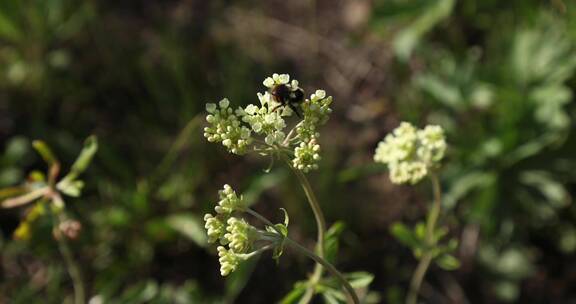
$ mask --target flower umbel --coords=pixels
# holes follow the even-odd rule
[[[320,151],[320,146],[316,142],[315,138],[313,136],[308,143],[301,142],[299,146],[294,149],[295,158],[293,160],[293,165],[296,169],[301,170],[304,172],[308,172],[309,170],[313,170],[319,168],[317,163],[321,158],[318,152]]]
[[[324,90],[317,90],[307,98],[297,104],[286,105],[273,98],[271,91],[278,86],[284,86],[291,92],[303,92],[297,80],[291,80],[289,74],[274,74],[263,81],[264,86],[270,90],[262,93],[257,93],[258,103],[234,110],[230,106],[228,99],[223,99],[218,105],[211,103],[206,105],[207,115],[206,119],[209,124],[204,130],[204,136],[211,142],[221,142],[233,154],[243,154],[252,151],[273,157],[281,155],[285,155],[292,160],[291,164],[297,169],[307,172],[318,168],[320,146],[318,142],[319,135],[318,128],[327,122],[331,111],[332,97],[328,96]],[[285,119],[294,117],[292,107],[295,111],[298,106],[302,115],[299,121],[292,123]]]
[[[228,250],[222,246],[217,247],[220,265],[220,272],[222,276],[226,276],[232,272],[236,270],[240,262],[239,256],[231,250]]]
[[[224,236],[228,242],[230,249],[237,253],[247,253],[250,249],[255,238],[256,229],[250,225],[244,220],[232,217],[227,221],[228,226],[225,228],[228,232]]]
[[[208,244],[219,242],[220,246],[217,247],[220,262],[221,266],[220,271],[222,276],[226,276],[235,270],[241,261],[248,259],[254,255],[281,245],[283,236],[273,232],[260,230],[249,224],[245,219],[236,216],[241,214],[247,210],[242,198],[242,195],[238,196],[234,190],[228,185],[224,185],[223,189],[219,191],[220,202],[215,206],[216,216],[209,213],[204,216]]]
[[[245,154],[248,147],[252,142],[251,130],[244,126],[241,126],[241,122],[235,114],[233,109],[229,107],[229,103],[228,99],[222,99],[219,104],[209,103],[205,106],[208,113],[206,120],[210,125],[204,129],[204,136],[211,142],[220,142],[227,148],[229,152],[236,154]]]
[[[204,217],[205,225],[205,229],[207,230],[208,242],[210,243],[214,243],[219,240],[222,242],[226,229],[225,225],[222,221],[218,216],[214,217],[214,216],[210,214],[206,214]]]
[[[215,208],[215,211],[220,214],[230,214],[236,210],[241,211],[244,207],[243,197],[241,196],[239,197],[233,189],[229,185],[225,184],[222,190],[218,192],[220,200]]]
[[[390,178],[393,183],[400,184],[409,183],[414,184],[420,181],[428,174],[430,169],[438,166],[444,155],[447,146],[443,129],[438,126],[429,125],[422,129],[418,129],[407,122],[402,122],[392,133],[388,135],[379,143],[374,156],[374,160],[388,165],[390,172]]]

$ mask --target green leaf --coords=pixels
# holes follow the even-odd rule
[[[460,261],[455,257],[449,254],[446,254],[442,255],[436,259],[436,264],[440,267],[444,269],[449,271],[457,269],[460,267]]]
[[[21,29],[15,24],[14,20],[7,16],[7,11],[0,10],[0,37],[1,37],[7,40],[11,40],[13,42],[18,42],[23,37]]]
[[[294,283],[294,288],[279,302],[282,304],[292,304],[299,303],[300,300],[304,294],[306,290],[306,285],[300,282],[299,282],[295,284]]]
[[[434,233],[434,242],[438,242],[439,241],[447,235],[449,231],[447,227],[443,226],[439,227],[438,227]]]
[[[359,271],[361,272],[357,272],[349,273],[344,275],[349,282],[352,287],[356,289],[368,287],[372,282],[374,278],[374,275],[370,273]]]
[[[49,147],[46,143],[40,140],[34,140],[32,143],[33,148],[34,148],[47,164],[49,166],[51,166],[57,163],[58,163],[58,161]]]
[[[429,6],[424,8],[421,15],[410,25],[400,32],[395,38],[393,42],[393,46],[396,54],[401,60],[407,60],[410,56],[413,50],[421,39],[423,35],[429,31],[441,21],[450,15],[454,6],[455,0],[437,0],[435,1],[430,1]]]
[[[66,183],[61,185],[57,188],[63,193],[69,196],[74,197],[79,197],[81,193],[81,191],[84,186],[84,182],[77,180],[70,183]]]
[[[64,179],[68,179],[72,180],[76,179],[79,175],[85,171],[91,162],[98,148],[98,142],[96,136],[90,136],[85,140],[83,148],[80,153],[80,154],[72,166],[71,171]]]
[[[444,195],[443,201],[443,205],[448,209],[454,208],[456,205],[456,203],[465,197],[474,190],[480,188],[489,186],[494,180],[493,173],[488,173],[477,171],[471,171],[471,172],[458,176],[454,179],[450,188],[449,192]]]
[[[83,148],[80,153],[78,157],[72,166],[70,172],[57,184],[57,188],[61,191],[68,195],[75,197],[79,196],[82,188],[83,184],[76,180],[79,175],[85,171],[91,162],[98,148],[97,138],[94,136],[90,136],[85,140]]]
[[[414,234],[416,238],[420,240],[424,240],[426,237],[426,225],[422,222],[418,222],[420,223],[417,223],[414,229]]]
[[[406,226],[402,223],[394,223],[391,227],[390,232],[396,239],[405,245],[411,248],[416,248],[420,246],[420,241],[416,238],[414,233]]]
[[[334,289],[328,288],[321,292],[321,294],[325,302],[325,303],[332,304],[339,304],[346,303],[346,297],[343,292]]]
[[[207,244],[207,239],[206,232],[204,228],[204,224],[201,218],[194,214],[190,213],[183,214],[177,214],[166,217],[166,222],[169,227],[182,234],[191,240],[195,242],[199,246],[204,248]]]
[[[345,227],[345,223],[338,221],[331,226],[326,233],[324,241],[324,245],[325,257],[328,261],[332,263],[335,261],[339,248],[339,238]]]

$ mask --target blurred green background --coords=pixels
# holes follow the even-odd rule
[[[272,303],[280,299],[311,270],[311,262],[288,251],[277,266],[267,255],[225,280],[220,277],[215,249],[205,245],[202,217],[217,201],[217,190],[227,182],[258,204],[254,207],[270,218],[282,218],[277,208],[286,207],[291,217],[291,236],[312,247],[316,228],[299,184],[286,168],[278,165],[265,174],[266,160],[231,155],[202,137],[204,104],[227,97],[238,106],[257,102],[256,92],[263,91],[262,80],[274,72],[291,74],[307,91],[321,87],[334,97],[334,113],[321,135],[323,158],[319,171],[308,174],[331,224],[341,219],[345,224],[336,265],[344,271],[367,271],[376,275],[370,289],[380,294],[382,303],[402,303],[415,262],[412,253],[389,235],[389,225],[396,221],[415,222],[423,217],[431,195],[428,183],[409,188],[391,185],[384,169],[371,163],[375,144],[404,119],[422,126],[432,122],[446,128],[450,149],[441,175],[446,211],[444,219],[460,242],[461,269],[449,273],[433,266],[422,289],[426,303],[570,303],[576,301],[576,209],[571,202],[576,190],[575,78],[576,60],[576,4],[560,0],[340,0],[248,1],[154,0],[144,1],[0,0],[0,188],[20,183],[31,169],[45,166],[31,149],[30,140],[43,138],[69,167],[89,134],[98,135],[101,148],[84,178],[87,185],[81,198],[67,201],[71,214],[83,224],[82,234],[72,245],[94,303]],[[0,303],[60,303],[72,300],[71,284],[46,222],[36,224],[31,241],[12,240],[12,234],[26,209],[0,210]]]

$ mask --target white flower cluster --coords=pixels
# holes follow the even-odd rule
[[[235,270],[241,258],[238,254],[247,253],[258,238],[258,233],[256,229],[243,220],[232,216],[233,211],[243,211],[245,207],[242,196],[238,196],[234,190],[228,185],[224,185],[223,189],[218,192],[220,200],[215,208],[216,215],[208,214],[204,215],[205,225],[209,243],[219,242],[222,246],[217,247],[221,266],[220,273],[224,276]],[[229,249],[226,249],[225,245],[229,245]]]
[[[218,104],[210,103],[206,104],[206,109],[209,114],[206,118],[207,121],[211,126],[204,128],[204,135],[209,142],[220,142],[231,152],[235,154],[245,154],[247,147],[252,143],[251,131],[248,127],[242,126],[240,121],[234,112],[229,106],[229,99],[222,99]]]
[[[297,123],[292,131],[286,132],[287,124],[284,117],[294,116],[290,106],[276,101],[270,93],[279,85],[285,86],[291,92],[301,91],[298,80],[290,80],[289,74],[273,74],[272,77],[267,77],[262,83],[271,91],[257,94],[259,105],[250,104],[244,108],[232,110],[227,99],[222,100],[219,104],[207,104],[206,108],[209,114],[206,119],[210,125],[204,129],[204,136],[211,142],[220,142],[231,152],[237,154],[243,154],[249,151],[250,145],[254,144],[255,150],[264,155],[271,155],[279,151],[293,150],[293,156],[292,163],[294,167],[305,172],[318,168],[320,146],[318,144],[319,134],[317,130],[320,126],[326,123],[331,112],[332,97],[326,96],[326,92],[322,90],[316,90],[309,98],[291,106],[299,108],[303,115],[302,119]],[[254,135],[261,135],[264,140],[255,140]]]
[[[438,165],[444,155],[447,146],[443,129],[438,126],[429,125],[422,129],[417,129],[411,124],[403,121],[392,133],[388,135],[379,143],[374,156],[374,160],[388,165],[390,172],[390,178],[393,183],[400,184],[408,183],[415,184],[424,178],[428,173],[431,168]]]
[[[295,128],[298,135],[299,145],[294,150],[295,157],[293,160],[293,166],[298,169],[307,172],[318,168],[318,163],[321,158],[319,153],[320,147],[317,141],[320,134],[316,131],[318,127],[326,123],[332,111],[330,105],[332,102],[332,97],[326,97],[325,91],[321,90],[317,90],[310,97],[308,101],[302,104],[304,118],[300,124]]]
[[[223,189],[219,191],[219,201],[215,207],[215,216],[209,213],[204,216],[205,224],[209,243],[219,243],[217,249],[219,257],[221,275],[226,276],[237,269],[240,262],[249,258],[255,254],[262,251],[260,247],[263,241],[273,242],[274,240],[270,238],[269,232],[259,230],[250,224],[245,220],[235,216],[240,213],[246,211],[245,205],[242,195],[238,196],[234,190],[228,185],[224,185]]]
[[[317,163],[320,159],[319,151],[320,147],[316,142],[314,137],[307,143],[301,142],[299,146],[294,149],[295,156],[293,160],[293,165],[296,169],[301,170],[304,172],[308,172],[309,170],[313,170],[319,168]]]

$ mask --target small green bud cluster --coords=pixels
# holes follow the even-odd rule
[[[247,259],[258,250],[257,242],[264,240],[270,240],[269,233],[257,229],[243,219],[234,216],[235,213],[240,213],[246,210],[245,204],[242,196],[238,196],[234,190],[228,185],[224,185],[223,189],[219,191],[219,201],[215,207],[216,216],[209,213],[204,216],[205,224],[209,243],[214,243],[218,242],[221,245],[217,247],[220,265],[220,272],[222,276],[226,276],[235,270],[241,261]]]
[[[204,136],[211,142],[221,142],[233,154],[246,154],[252,144],[253,150],[263,155],[273,155],[278,152],[291,154],[293,167],[306,172],[318,168],[320,147],[318,143],[319,132],[317,131],[320,126],[326,123],[332,110],[330,108],[332,97],[326,96],[326,92],[322,90],[317,90],[308,98],[293,107],[299,107],[303,115],[301,119],[290,132],[286,132],[287,125],[285,118],[295,116],[290,106],[282,104],[275,100],[269,91],[257,94],[259,105],[251,104],[243,108],[231,109],[227,99],[222,100],[218,105],[210,103],[205,106],[209,114],[206,119],[209,124],[204,130]],[[279,85],[285,86],[293,92],[300,90],[298,80],[290,80],[289,74],[274,74],[263,81],[264,86],[271,90]],[[262,136],[264,140],[256,140],[255,136]]]
[[[228,250],[222,246],[218,246],[217,249],[219,258],[219,262],[221,266],[220,270],[221,276],[226,276],[232,272],[236,270],[240,262],[240,258],[237,254],[232,251],[232,249]]]
[[[429,173],[430,169],[438,165],[444,156],[447,145],[445,139],[444,132],[441,127],[432,125],[427,126],[423,129],[418,129],[407,122],[402,122],[392,133],[388,135],[379,143],[374,156],[374,160],[388,165],[390,172],[390,178],[393,183],[400,184],[410,183],[415,184],[421,180]]]

